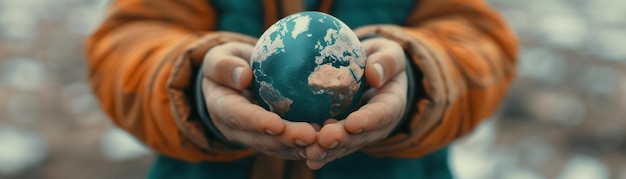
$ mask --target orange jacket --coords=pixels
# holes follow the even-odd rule
[[[129,132],[150,148],[161,154],[190,161],[210,160],[215,161],[228,161],[255,154],[251,149],[232,149],[218,140],[205,136],[207,130],[197,118],[190,106],[190,100],[186,95],[194,72],[202,62],[204,54],[212,47],[226,42],[235,41],[256,44],[256,38],[240,34],[216,30],[216,10],[205,0],[120,0],[112,2],[107,12],[105,21],[89,39],[86,46],[90,83],[103,108],[117,125]],[[387,25],[373,25],[354,29],[358,36],[377,35],[399,42],[423,75],[423,87],[426,97],[417,100],[412,118],[407,124],[410,132],[396,134],[379,143],[367,147],[362,150],[376,156],[387,156],[407,158],[421,156],[440,148],[471,131],[479,122],[493,113],[504,95],[515,74],[517,47],[515,37],[498,14],[481,0],[421,0],[409,17],[405,26]],[[279,20],[278,9],[285,14],[301,11],[300,1],[291,0],[277,1],[263,0],[266,27]],[[332,4],[332,0],[323,0],[321,11],[328,11]]]

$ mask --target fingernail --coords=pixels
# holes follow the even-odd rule
[[[268,129],[265,129],[265,132],[270,135],[275,135],[275,133]]]
[[[338,145],[338,141],[336,141],[332,144],[330,144],[332,145],[327,148],[329,149],[333,149],[337,147]]]
[[[365,130],[361,128],[362,129],[360,129],[353,134],[359,134],[363,132]]]
[[[374,64],[373,65],[373,66],[377,73],[379,77],[379,82],[382,83],[384,75],[384,70],[381,64],[380,63],[376,63]]]
[[[298,152],[301,157],[305,159],[307,159],[307,157],[304,151],[302,150],[301,150]]]
[[[298,139],[297,139],[293,142],[295,142],[295,144],[301,147],[304,147],[308,145],[304,142]]]
[[[242,75],[243,71],[243,67],[236,67],[233,71],[232,77],[233,75],[233,81],[235,85],[235,86],[239,86],[240,79]]]
[[[320,160],[324,160],[327,155],[327,152],[324,152],[319,159]]]

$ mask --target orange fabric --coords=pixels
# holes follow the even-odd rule
[[[231,160],[254,154],[252,150],[234,151],[215,140],[206,139],[203,125],[197,120],[189,119],[190,108],[188,100],[182,91],[190,84],[192,66],[198,66],[207,50],[211,47],[227,41],[240,41],[254,44],[256,39],[237,34],[221,32],[203,32],[215,29],[215,13],[205,0],[123,0],[113,2],[108,10],[106,19],[93,35],[89,38],[86,46],[90,83],[104,110],[112,119],[116,125],[132,134],[150,148],[161,154],[190,161],[213,160]]]
[[[276,1],[277,0],[263,0],[263,4],[265,12],[264,21],[264,28],[267,28],[274,24],[275,22],[279,20],[279,15],[277,10],[278,8]]]
[[[515,74],[517,51],[516,39],[501,17],[482,0],[434,0],[422,2],[407,21],[408,27],[402,27],[390,25],[379,25],[364,27],[356,30],[357,34],[363,35],[370,34],[376,34],[396,41],[403,46],[419,69],[424,75],[423,85],[428,98],[418,100],[416,107],[416,112],[409,124],[412,131],[408,134],[399,134],[379,143],[368,146],[363,150],[376,156],[389,156],[406,158],[423,156],[444,146],[468,133],[484,119],[490,116],[496,110]]]
[[[331,5],[332,7],[333,0],[322,0],[319,11],[322,12],[326,13],[330,13]]]
[[[281,0],[281,4],[283,14],[282,15],[282,16],[286,16],[292,14],[304,11],[304,6],[302,1],[286,0]]]
[[[129,132],[158,153],[189,161],[224,161],[237,159],[255,154],[253,150],[233,150],[217,140],[205,137],[205,129],[199,120],[190,118],[189,101],[182,90],[189,87],[193,69],[200,65],[203,55],[211,48],[224,42],[237,41],[254,44],[257,39],[239,34],[215,31],[216,13],[206,0],[119,0],[113,2],[108,10],[106,19],[93,35],[89,38],[86,46],[90,83],[104,110],[111,117],[115,124]],[[399,134],[379,143],[367,147],[363,150],[376,156],[417,157],[433,151],[468,133],[482,120],[494,112],[515,74],[516,54],[516,39],[501,18],[481,0],[421,0],[407,22],[407,27],[391,25],[376,25],[356,29],[357,35],[376,34],[394,40],[402,45],[424,76],[423,85],[429,98],[418,100],[415,108],[416,112],[409,124],[411,131],[407,134]],[[275,1],[265,1],[267,25],[279,18]],[[332,7],[331,0],[323,0],[322,10],[328,11]],[[293,7],[284,7],[283,12],[291,12]],[[256,164],[273,159],[258,159]],[[293,169],[299,171],[304,166],[298,165]],[[283,165],[277,161],[276,166]]]

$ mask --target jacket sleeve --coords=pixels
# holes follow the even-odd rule
[[[140,140],[151,149],[161,154],[189,161],[211,160],[216,161],[234,160],[255,153],[249,149],[235,149],[212,136],[198,118],[197,111],[192,106],[195,99],[187,94],[193,94],[191,87],[204,55],[211,47],[230,41],[236,41],[253,44],[257,41],[254,38],[239,34],[215,31],[216,14],[207,0],[117,0],[110,4],[104,21],[89,38],[86,44],[86,49],[90,84],[103,109],[112,119],[115,125],[127,131]]]
[[[364,151],[377,156],[388,156],[405,158],[422,156],[447,145],[454,140],[468,133],[483,120],[494,113],[503,97],[515,74],[517,50],[516,39],[501,17],[482,0],[422,0],[409,18],[406,26],[376,25],[359,28],[355,31],[359,36],[376,35],[397,41],[403,47],[413,63],[417,75],[414,79],[418,87],[411,92],[418,94],[414,104],[409,104],[410,120],[403,124],[406,132],[397,132],[384,141],[365,147]]]

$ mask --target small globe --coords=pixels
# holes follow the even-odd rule
[[[287,120],[322,124],[326,120],[330,118],[341,120],[356,108],[363,93],[365,83],[364,79],[365,53],[357,37],[351,29],[340,20],[328,14],[317,12],[302,12],[285,17],[274,24],[263,33],[256,45],[252,54],[251,61],[254,76],[253,87],[260,105]]]

